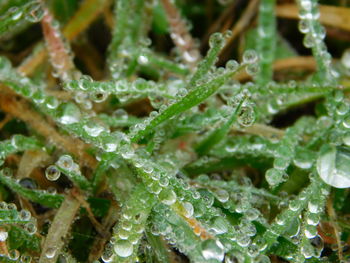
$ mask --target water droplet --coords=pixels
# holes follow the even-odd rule
[[[342,65],[345,67],[345,68],[350,69],[350,49],[346,49],[342,55],[341,60]]]
[[[52,109],[56,109],[58,107],[59,103],[59,102],[55,97],[51,96],[50,96],[46,98],[45,103],[47,107],[47,108]]]
[[[216,46],[219,46],[224,44],[224,38],[222,34],[218,32],[214,33],[210,36],[209,42],[209,46],[212,48]]]
[[[113,253],[113,245],[112,243],[108,243],[105,247],[105,249],[102,254],[101,258],[103,261],[103,262],[107,263],[112,262],[114,254]]]
[[[74,166],[74,162],[71,156],[69,155],[61,155],[59,159],[56,164],[60,167],[67,170],[72,170]]]
[[[185,210],[184,216],[188,218],[193,216],[194,210],[193,206],[192,204],[188,202],[184,202],[183,205],[183,206]]]
[[[35,224],[30,222],[31,223],[27,223],[24,227],[25,230],[31,235],[35,234],[37,230],[37,228]]]
[[[254,123],[255,119],[255,112],[253,107],[249,105],[245,105],[241,107],[237,117],[237,120],[239,124],[246,127],[250,126]]]
[[[0,229],[0,242],[2,242],[6,241],[6,240],[8,237],[8,232],[5,230],[4,229]]]
[[[283,180],[283,175],[284,171],[278,169],[272,168],[268,170],[267,171],[265,177],[267,182],[268,182],[270,186],[274,186],[280,184]]]
[[[123,119],[128,119],[128,113],[123,109],[118,109],[113,113],[115,117]]]
[[[294,165],[302,169],[310,169],[312,166],[314,158],[312,158],[313,156],[312,152],[307,151],[302,149],[297,149],[296,155],[293,161]]]
[[[125,240],[118,240],[115,244],[114,246],[114,250],[117,255],[121,257],[129,257],[133,252],[133,246],[129,241]]]
[[[96,103],[100,103],[104,101],[108,98],[109,94],[105,92],[95,92],[90,94],[90,99]]]
[[[217,234],[223,234],[227,232],[228,230],[228,225],[226,221],[223,217],[216,217],[212,219],[212,223],[210,224],[210,228]]]
[[[30,263],[32,259],[33,258],[29,255],[22,255],[20,258],[20,262],[23,263]]]
[[[56,247],[51,247],[47,248],[45,252],[45,256],[50,259],[55,257],[57,249]]]
[[[7,203],[3,201],[1,201],[0,204],[0,210],[7,210]]]
[[[248,74],[252,76],[255,76],[260,70],[259,64],[255,63],[251,64],[250,64],[245,67],[245,69],[247,73]]]
[[[311,225],[306,225],[304,231],[305,236],[309,239],[311,239],[317,236],[317,228],[315,226]]]
[[[315,42],[313,36],[309,33],[305,35],[303,41],[303,45],[308,48],[312,48],[314,46]]]
[[[245,213],[246,214],[244,214],[247,219],[251,221],[256,220],[260,215],[259,209],[258,211],[256,208],[250,208],[252,209],[248,209]]]
[[[227,70],[232,71],[236,71],[238,69],[239,65],[237,61],[235,60],[228,60],[225,67],[226,67]]]
[[[9,255],[8,253],[10,259],[13,260],[18,260],[20,256],[20,252],[18,250],[14,249],[13,249],[9,251]]]
[[[246,247],[249,246],[251,242],[251,238],[249,236],[245,235],[240,235],[241,236],[238,236],[236,241],[238,242],[236,243],[242,247]]]
[[[20,211],[19,214],[20,219],[24,221],[28,221],[31,217],[31,214],[28,210],[24,209]]]
[[[16,210],[17,208],[17,206],[13,203],[8,203],[7,205],[7,209],[10,210]]]
[[[301,252],[304,257],[307,258],[311,258],[314,254],[314,250],[312,246],[308,244],[304,244],[301,248]]]
[[[88,123],[84,125],[83,128],[89,135],[93,137],[97,137],[103,130],[104,132],[104,127],[95,123]]]
[[[346,188],[350,187],[350,152],[349,148],[345,147],[338,146],[324,145],[321,149],[319,156],[317,160],[317,169],[318,173],[323,180],[323,181],[332,186],[338,188]]]
[[[255,50],[246,50],[243,54],[243,63],[251,64],[257,62],[258,58],[258,56]]]
[[[207,260],[213,259],[221,261],[224,259],[224,248],[221,242],[217,240],[209,239],[202,242],[202,251],[203,257]]]
[[[39,22],[43,17],[44,15],[44,11],[39,2],[36,3],[35,2],[29,11],[29,12],[25,17],[26,20],[30,22],[35,23]]]
[[[229,199],[229,194],[226,190],[222,189],[215,191],[216,198],[221,202],[224,203],[228,201]]]
[[[149,62],[148,57],[144,55],[140,55],[137,60],[139,64],[144,65],[148,64]]]
[[[159,194],[159,198],[161,202],[167,205],[171,205],[175,203],[177,198],[177,197],[174,191],[170,189],[163,189]]]
[[[12,7],[11,10],[13,13],[11,18],[13,19],[11,20],[16,20],[20,19],[23,13],[19,10],[18,9],[17,7]]]
[[[79,122],[81,115],[80,109],[74,104],[72,103],[61,103],[59,107],[57,113],[58,113],[57,116],[58,121],[62,124],[67,125]]]
[[[45,171],[45,175],[47,179],[51,181],[55,181],[59,178],[61,173],[60,172],[56,166],[54,165],[50,165],[52,166],[47,167]]]

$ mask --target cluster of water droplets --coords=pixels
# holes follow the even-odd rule
[[[318,6],[317,1],[313,0],[299,0],[297,1],[299,8],[299,16],[300,20],[298,25],[299,31],[305,34],[303,41],[304,46],[308,48],[312,48],[315,57],[320,68],[326,74],[321,77],[327,82],[331,81],[335,76],[333,71],[331,68],[331,56],[327,50],[324,40],[326,33],[325,29],[319,22],[320,12]]]
[[[328,116],[322,116],[319,120],[319,125],[324,128],[325,131],[329,131],[324,135],[328,136],[329,142],[323,145],[320,149],[317,160],[317,171],[321,178],[328,184],[337,188],[345,188],[350,187],[349,159],[350,157],[350,120],[349,101],[345,98],[343,92],[340,90],[336,90],[333,94],[327,98],[325,105],[328,112]]]
[[[174,98],[177,91],[175,87],[177,81],[171,81],[166,85],[160,85],[151,80],[147,80],[139,78],[131,82],[125,80],[121,80],[101,82],[95,82],[89,76],[83,75],[80,79],[67,82],[63,85],[66,90],[75,92],[75,99],[77,103],[82,104],[86,108],[91,108],[91,102],[100,103],[106,100],[110,94],[114,94],[118,99],[119,101],[123,103],[133,99],[138,99],[146,97],[149,97],[153,106],[153,101],[161,100],[161,105],[166,100]]]
[[[145,229],[145,225],[151,208],[154,201],[153,197],[148,193],[144,191],[143,186],[136,187],[138,191],[133,191],[132,195],[128,201],[123,206],[121,216],[119,222],[114,228],[114,234],[110,241],[106,246],[101,258],[102,258],[103,262],[109,262],[116,261],[116,257],[120,259],[126,259],[133,260],[132,256],[134,253]]]
[[[188,32],[189,30],[188,21],[184,21],[178,14],[174,17],[169,17],[168,19],[171,27],[171,31],[170,36],[176,46],[176,51],[181,57],[184,63],[192,66],[196,64],[200,58],[200,54],[198,50],[198,45],[193,40],[191,36]]]
[[[8,27],[7,30],[12,26],[16,25],[15,22],[21,23],[25,21],[32,23],[36,23],[40,21],[43,17],[44,13],[41,2],[37,0],[32,0],[34,1],[29,1],[23,5],[21,6],[13,6],[8,9],[5,14],[0,17],[1,20],[6,27]]]
[[[303,224],[301,228],[302,232],[300,252],[305,258],[309,258],[314,257],[319,258],[321,257],[321,253],[324,247],[324,243],[322,237],[318,233],[317,227],[320,221],[326,199],[329,193],[328,186],[323,186],[318,189],[316,195],[310,198],[307,204],[307,210],[304,215],[304,220]]]
[[[273,168],[267,170],[265,177],[270,186],[274,187],[288,179],[287,171],[286,171],[289,166],[295,158],[295,150],[301,140],[307,126],[310,120],[306,118],[307,119],[301,119],[295,124],[287,129],[283,137],[276,146],[274,153],[274,157]],[[312,167],[312,159],[306,159],[301,163],[296,163],[300,168],[309,169]]]
[[[5,262],[12,262],[27,263],[31,263],[33,258],[32,257],[32,256],[26,254],[22,254],[16,249],[10,249],[7,254],[0,254],[0,256],[2,256],[8,260]]]
[[[0,220],[0,222],[2,221],[7,222],[11,222],[14,224],[18,224],[22,228],[30,235],[32,235],[36,233],[37,229],[36,224],[36,220],[31,214],[28,210],[24,209],[20,210],[17,210],[17,206],[13,203],[7,203],[1,200],[0,205],[0,209],[2,216]],[[5,227],[0,230],[0,241],[5,241],[8,237],[8,232]]]
[[[180,85],[184,85],[178,88],[176,93],[176,97],[167,101],[169,103],[163,104],[159,107],[158,111],[151,112],[150,116],[141,123],[137,124],[130,129],[130,138],[137,134],[144,129],[159,115],[174,104],[181,103],[189,94],[184,83],[177,81]],[[226,68],[219,68],[213,67],[205,76],[198,79],[194,82],[196,88],[200,88],[204,85],[211,85],[208,83],[213,83],[218,79],[220,79],[237,71],[239,67],[239,65],[235,60],[231,60],[226,63]],[[225,41],[225,36],[220,33],[214,33],[210,38],[209,43],[211,48],[219,46],[223,46]],[[256,53],[251,50],[244,56],[244,62],[242,63],[248,67],[256,63],[257,59]],[[250,107],[248,107],[246,112],[250,114],[252,112]],[[197,69],[200,69],[203,65],[199,64]],[[208,63],[207,61],[203,61],[200,63]],[[196,71],[193,75],[196,76]],[[158,105],[155,105],[157,109]],[[173,85],[169,85],[170,87]],[[194,87],[190,87],[191,89]],[[154,104],[154,102],[151,103]]]
[[[18,134],[19,135],[13,135],[10,140],[5,140],[0,142],[0,166],[4,164],[5,159],[8,155],[21,151],[25,149],[35,149],[38,147],[38,143],[35,139],[23,136]]]
[[[242,58],[242,62],[247,65],[245,68],[246,71],[248,75],[254,76],[259,72],[260,68],[258,63],[259,59],[257,52],[254,50],[249,49],[249,50],[244,51]]]

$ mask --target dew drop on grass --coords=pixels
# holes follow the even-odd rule
[[[341,61],[342,64],[345,68],[350,69],[350,49],[346,49],[344,53],[342,54]]]
[[[24,225],[24,229],[31,235],[35,234],[37,230],[37,228],[35,224],[30,222],[31,223],[26,223],[28,224]]]
[[[19,11],[17,7],[13,7],[11,11],[13,12],[12,16],[12,20],[19,20],[21,17],[23,13],[20,11]]]
[[[45,175],[48,180],[51,181],[55,181],[59,178],[61,173],[60,172],[56,166],[54,165],[50,165],[52,166],[47,167],[45,171]]]
[[[51,247],[47,248],[45,252],[45,256],[50,259],[55,257],[57,249],[54,247]]]
[[[334,187],[339,188],[346,188],[350,187],[350,149],[347,147],[338,146],[324,145],[321,149],[319,156],[317,160],[317,169],[318,173],[324,182]]]
[[[32,259],[33,258],[29,255],[22,255],[20,258],[20,262],[23,263],[31,263]]]
[[[96,103],[100,103],[106,100],[107,99],[109,94],[105,92],[95,92],[90,95],[90,99]]]
[[[80,109],[74,104],[72,103],[63,103],[59,106],[58,111],[58,121],[62,124],[67,125],[79,122],[81,115]]]
[[[19,214],[20,219],[24,221],[28,221],[31,217],[31,214],[28,210],[24,209],[20,211]]]
[[[104,127],[101,126],[97,124],[93,123],[88,123],[84,125],[83,128],[89,135],[93,137],[97,137],[103,130],[104,132]]]
[[[309,32],[310,28],[309,29],[308,21],[306,20],[300,20],[298,24],[298,28],[300,32],[305,34]]]
[[[127,240],[120,240],[116,242],[114,246],[114,250],[117,255],[121,257],[129,257],[133,252],[133,245]]]
[[[229,194],[226,190],[222,189],[219,190],[218,190],[215,192],[216,196],[216,197],[220,202],[224,203],[228,201],[229,199]]]
[[[102,254],[101,258],[103,262],[107,263],[112,262],[113,258],[113,254],[112,243],[108,243],[105,247],[105,249]]]
[[[185,211],[185,212],[184,216],[188,218],[193,216],[194,210],[193,205],[189,202],[184,202],[183,204]]]
[[[207,260],[209,260],[213,259],[221,262],[224,258],[224,248],[221,242],[217,240],[210,239],[206,239],[202,244],[202,253],[203,257]]]
[[[60,167],[67,170],[72,170],[74,166],[74,162],[71,156],[69,155],[61,155],[59,159],[56,164]]]
[[[255,76],[260,70],[259,64],[255,63],[247,65],[245,69],[247,74],[252,75],[250,76]]]
[[[215,33],[210,36],[209,43],[209,45],[211,48],[216,46],[217,45],[222,45],[224,42],[224,38],[222,34],[218,32]]]
[[[0,242],[2,242],[6,241],[6,240],[8,237],[8,232],[5,230],[4,229],[0,229]]]
[[[102,147],[104,151],[109,152],[114,152],[117,148],[117,146],[116,139],[112,137],[105,137],[102,142]]]
[[[224,218],[222,217],[214,217],[210,226],[211,228],[215,233],[216,234],[223,234],[227,232],[228,230],[228,225]]]
[[[272,168],[268,170],[267,171],[265,177],[267,182],[268,182],[270,186],[274,186],[280,184],[283,180],[283,175],[284,171],[276,169],[277,168]]]
[[[8,253],[10,254],[8,254],[10,259],[13,260],[18,260],[20,256],[20,252],[18,250],[14,249],[10,250]]]
[[[38,2],[33,5],[29,11],[27,15],[26,13],[25,19],[30,22],[35,23],[39,22],[43,17],[44,16],[44,12],[43,8],[42,8],[40,3]]]
[[[175,203],[177,197],[174,191],[170,189],[163,189],[159,194],[159,198],[161,202],[167,205],[171,205]]]
[[[255,63],[258,59],[258,56],[255,50],[246,50],[243,54],[243,62],[249,64]]]
[[[238,69],[239,65],[237,61],[235,60],[229,60],[228,62],[227,60],[226,66],[225,66],[227,70],[234,71]]]
[[[244,105],[246,106],[242,106],[238,114],[237,119],[238,123],[243,126],[247,127],[252,125],[254,122],[256,117],[255,116],[255,112],[253,107],[249,105]]]

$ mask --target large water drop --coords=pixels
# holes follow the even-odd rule
[[[318,173],[323,180],[323,181],[332,186],[338,188],[346,188],[350,187],[350,149],[347,147],[326,145],[321,148],[320,154],[317,160],[317,169]]]

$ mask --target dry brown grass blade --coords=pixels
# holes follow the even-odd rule
[[[253,18],[256,14],[257,13],[259,0],[252,0],[249,4],[240,18],[231,29],[232,33],[230,37],[227,41],[225,47],[222,49],[221,54],[224,54],[229,51],[229,49],[236,38],[249,24]]]
[[[90,251],[89,258],[89,262],[93,262],[94,260],[98,260],[104,249],[105,245],[108,241],[111,235],[109,231],[116,222],[120,216],[119,211],[119,207],[115,201],[112,201],[112,204],[109,210],[107,215],[102,219],[102,224],[104,231],[110,234],[106,237],[100,238],[96,238],[94,242]]]
[[[103,226],[98,222],[93,213],[91,209],[89,204],[81,194],[79,191],[73,191],[72,194],[80,203],[80,204],[87,212],[87,214],[92,224],[96,230],[100,235],[104,237],[108,237],[109,235],[109,233],[108,232],[104,230]]]
[[[161,0],[170,25],[171,34],[170,35],[173,41],[180,52],[183,60],[190,68],[193,68],[197,63],[200,58],[200,53],[196,45],[194,40],[191,35],[188,31],[186,25],[182,19],[175,5],[169,0]]]
[[[96,161],[93,157],[86,153],[86,149],[88,148],[88,145],[78,139],[73,139],[73,138],[62,135],[48,122],[37,112],[31,108],[30,104],[24,99],[18,96],[6,87],[4,86],[0,86],[0,90],[1,94],[0,99],[0,108],[5,112],[25,122],[33,128],[37,132],[45,138],[50,142],[56,145],[57,147],[69,152],[78,157],[79,157],[80,161],[92,168],[96,167]]]
[[[64,28],[62,32],[64,36],[68,41],[72,41],[77,35],[85,30],[97,17],[106,7],[110,1],[108,0],[85,0],[81,5],[77,12]],[[47,57],[47,52],[43,45],[38,51],[29,57],[18,67],[18,71],[26,75],[30,75],[43,61]]]
[[[51,159],[49,155],[46,151],[42,150],[29,150],[25,151],[19,163],[18,169],[16,175],[16,179],[21,179],[26,177],[30,177],[30,175],[35,168],[48,163]]]
[[[320,5],[320,22],[325,25],[335,27],[346,31],[350,31],[350,8],[340,7],[325,5]],[[298,13],[298,9],[297,5],[293,4],[285,4],[283,5],[278,5],[276,8],[276,15],[279,17],[293,19],[299,19]]]
[[[225,10],[220,16],[209,28],[204,36],[201,41],[201,50],[204,51],[204,47],[205,48],[208,46],[209,36],[215,32],[220,31],[222,32],[224,30],[220,30],[220,28],[225,22],[228,18],[228,17],[232,17],[232,13],[233,13],[237,3],[237,1],[234,1],[230,6],[225,9]]]
[[[270,126],[263,124],[259,124],[257,123],[251,126],[247,127],[246,127],[243,129],[238,129],[235,127],[234,127],[230,130],[233,132],[243,132],[249,134],[257,135],[265,137],[271,139],[271,138],[276,139],[280,139],[284,136],[285,132],[283,130]]]
[[[336,213],[333,206],[333,200],[332,196],[330,196],[327,201],[326,208],[327,206],[327,211],[330,218],[330,222],[334,229],[334,232],[338,249],[338,254],[339,260],[341,260],[342,262],[343,256],[343,252],[342,254],[343,247],[342,247],[340,234],[339,227],[337,222]]]
[[[75,69],[72,58],[69,53],[68,46],[65,44],[63,36],[58,27],[54,27],[54,18],[47,8],[45,14],[41,22],[42,28],[43,33],[46,44],[47,51],[49,52],[50,61],[54,69],[56,74],[63,80],[72,79],[72,74]]]
[[[68,194],[55,215],[54,219],[50,227],[48,234],[42,247],[42,251],[40,256],[39,263],[55,263],[60,252],[64,245],[65,236],[68,235],[69,230],[78,210],[80,206],[80,202],[76,199],[70,194]]]
[[[276,60],[273,65],[273,70],[276,71],[287,70],[300,69],[312,71],[316,70],[316,63],[315,59],[311,56],[299,56],[297,57],[292,57]],[[252,78],[251,77],[251,76],[244,71],[242,70],[237,74],[233,77],[237,80],[240,81],[246,81]]]

